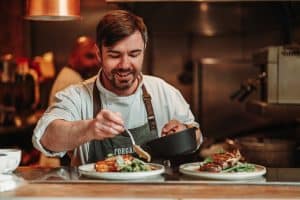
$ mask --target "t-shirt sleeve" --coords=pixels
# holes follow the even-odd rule
[[[195,121],[195,119],[193,113],[192,113],[189,105],[185,100],[181,93],[176,89],[175,90],[175,94],[176,98],[174,97],[172,102],[175,104],[173,104],[174,112],[173,119],[177,119],[178,120],[184,124],[195,127],[200,129],[199,123]],[[200,137],[198,143],[199,144],[197,148],[198,149],[202,143],[203,141],[203,137],[201,132]]]
[[[71,86],[62,91],[58,92],[55,98],[55,102],[47,109],[43,115],[39,120],[34,130],[32,140],[34,147],[41,151],[41,152],[47,156],[52,156],[50,157],[57,156],[62,157],[67,152],[52,152],[44,148],[40,141],[46,129],[52,121],[58,119],[62,119],[68,121],[72,121],[79,120],[81,117],[80,113],[81,107],[81,103],[80,92],[75,88]]]
[[[167,83],[165,84],[164,85],[164,96],[167,100],[167,105],[170,118],[171,119],[168,120],[175,119],[179,121],[184,124],[194,126],[192,127],[200,128],[200,127],[199,123],[195,121],[195,118],[190,108],[190,106],[186,101],[180,91],[171,85]],[[199,139],[199,143],[200,145],[203,141],[203,137],[201,133],[201,137]]]
[[[194,124],[194,126],[199,127],[199,125],[195,120],[193,113],[191,111],[190,106],[186,101],[180,91],[171,85],[165,82],[165,84],[163,84],[164,91],[164,95],[163,95],[166,100],[169,114],[170,115],[170,119],[175,119],[185,124]]]

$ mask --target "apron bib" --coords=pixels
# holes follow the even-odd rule
[[[90,142],[89,146],[88,161],[89,163],[96,162],[100,160],[104,160],[108,154],[120,155],[125,154],[131,154],[135,153],[132,147],[132,143],[131,142],[130,137],[124,134],[120,134],[116,136],[117,137],[101,140],[94,140]],[[148,123],[136,128],[130,129],[131,132],[135,140],[136,144],[142,144],[153,139],[158,137],[155,118],[151,101],[151,97],[144,86],[142,84],[143,99],[147,114]],[[98,90],[96,86],[96,80],[93,89],[93,113],[95,118],[97,114],[101,109],[101,101],[100,96]]]

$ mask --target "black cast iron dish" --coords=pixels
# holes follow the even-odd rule
[[[142,148],[146,151],[154,158],[170,158],[175,157],[181,155],[187,154],[196,150],[197,146],[196,137],[196,128],[189,128],[182,131],[175,133],[149,141],[142,145]]]

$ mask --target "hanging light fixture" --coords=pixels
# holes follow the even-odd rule
[[[80,0],[27,0],[26,5],[26,14],[25,19],[33,20],[46,21],[58,21],[73,20],[77,20],[81,18],[80,15]]]

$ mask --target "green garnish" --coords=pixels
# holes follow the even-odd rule
[[[214,161],[213,160],[211,157],[209,157],[205,158],[205,160],[203,162],[203,164],[209,163]]]
[[[254,164],[244,163],[238,162],[237,164],[231,167],[227,168],[221,171],[224,172],[251,172],[255,171],[255,166]]]
[[[141,160],[137,158],[132,159],[134,160],[129,161],[125,161],[122,156],[117,156],[116,159],[117,168],[118,168],[120,172],[135,172],[146,171],[150,171],[151,169],[151,167],[147,164]]]

